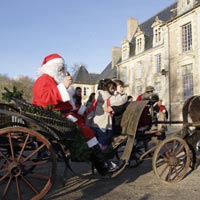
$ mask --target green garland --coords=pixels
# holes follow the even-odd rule
[[[18,91],[16,87],[17,86],[13,86],[13,92],[11,92],[6,88],[3,89],[7,92],[2,93],[2,99],[9,102],[13,99],[11,98],[14,97],[19,99],[23,99],[23,91]]]
[[[84,139],[82,132],[81,134],[81,130],[78,126],[77,128],[78,129],[77,131],[74,140],[70,141],[63,141],[64,144],[68,147],[69,147],[70,152],[71,156],[71,159],[75,161],[84,162],[89,162],[91,157],[91,151],[88,146],[86,142],[85,141],[85,137]]]
[[[32,118],[33,117],[41,122],[53,125],[56,125],[61,127],[72,128],[75,134],[73,140],[63,140],[62,143],[68,147],[70,151],[72,158],[78,161],[89,161],[90,159],[91,153],[83,136],[82,131],[76,124],[70,121],[63,117],[60,111],[56,111],[52,110],[53,106],[51,105],[44,109],[44,108],[37,106],[35,106],[27,102],[23,99],[23,91],[18,91],[16,87],[14,85],[12,93],[11,91],[10,91],[6,88],[4,88],[6,92],[2,93],[2,98],[10,103],[12,99],[13,100],[20,104],[21,107],[25,114],[26,114],[30,113]]]

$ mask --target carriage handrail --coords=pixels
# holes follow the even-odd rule
[[[19,107],[17,108],[19,112],[12,112],[6,109],[0,109],[0,113],[4,115],[5,116],[13,116],[24,119],[26,122],[30,122],[37,125],[37,127],[41,127],[41,130],[45,130],[46,134],[55,136],[53,137],[59,140],[62,139],[73,138],[74,136],[74,132],[78,130],[76,125],[65,118],[50,110],[47,110],[29,103],[22,99],[14,98],[16,97],[11,97],[11,101],[12,99]]]
[[[178,121],[158,121],[152,123],[154,124],[183,124],[183,121],[176,120]]]
[[[73,127],[77,126],[59,113],[55,113],[55,112],[49,109],[45,109],[39,106],[37,106],[26,101],[22,99],[19,99],[15,97],[11,97],[11,98],[14,102],[20,106],[20,110],[21,114],[22,114],[37,120],[41,120],[41,122],[43,122],[51,126],[55,125],[58,126],[65,128],[69,127]]]

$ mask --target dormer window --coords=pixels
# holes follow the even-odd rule
[[[140,27],[138,27],[138,29],[135,35],[135,39],[136,47],[135,52],[136,50],[136,54],[143,52],[145,48],[145,38],[144,34],[140,29]]]
[[[127,40],[123,40],[122,43],[122,61],[128,59],[129,58],[130,48],[129,41]]]
[[[141,38],[137,38],[136,41],[136,46],[137,52],[141,52],[142,48],[142,38],[140,37]]]
[[[156,30],[155,28],[155,42],[157,43],[161,41],[161,30],[159,26]]]
[[[162,34],[162,30],[161,25],[164,23],[157,17],[159,16],[156,16],[155,21],[152,25],[151,27],[153,28],[153,47],[158,45],[162,44],[163,40]]]

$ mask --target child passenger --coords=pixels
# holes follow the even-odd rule
[[[111,144],[112,136],[113,138],[112,125],[112,113],[104,111],[107,109],[108,98],[109,100],[114,93],[116,89],[116,84],[110,79],[104,79],[99,82],[97,90],[95,96],[95,106],[94,106],[95,114],[93,120],[92,128],[95,132],[98,140],[101,145],[102,150],[105,150]],[[93,104],[94,105],[94,101]]]
[[[122,116],[128,105],[130,103],[127,96],[124,92],[124,82],[120,80],[116,80],[114,81],[116,84],[116,90],[115,95],[111,95],[113,96],[109,99],[110,101],[110,105],[107,109],[108,112],[112,112],[112,129],[114,138],[113,139],[114,143],[113,146],[114,146],[123,141],[128,137],[123,135],[121,135],[122,128],[121,126],[121,122]]]

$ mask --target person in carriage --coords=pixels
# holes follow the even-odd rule
[[[143,111],[138,124],[138,129],[137,127],[138,132],[143,132],[150,129],[152,125],[152,123],[156,118],[154,110],[153,111],[152,109],[150,113],[150,107],[153,109],[153,105],[159,100],[159,97],[157,93],[154,93],[155,89],[153,86],[147,86],[144,93],[140,94],[137,98],[136,101],[148,100],[149,102]]]
[[[40,68],[38,70],[38,74],[39,76],[35,82],[33,88],[33,99],[32,104],[45,108],[49,106],[54,106],[53,110],[60,110],[64,116],[78,125],[82,130],[82,132],[88,146],[91,150],[92,154],[91,159],[99,173],[102,175],[106,175],[108,173],[112,173],[123,167],[125,161],[122,161],[116,164],[114,164],[105,157],[100,147],[97,139],[95,136],[94,131],[85,125],[83,118],[83,114],[85,113],[86,107],[75,104],[73,100],[73,91],[71,87],[72,82],[72,78],[70,74],[66,74],[65,63],[64,59],[59,54],[55,53],[49,55],[45,57]]]
[[[123,112],[124,112],[127,106],[127,97],[123,92],[124,83],[120,80],[119,80],[104,79],[99,81],[98,87],[95,96],[91,105],[87,111],[88,115],[92,111],[94,112],[93,121],[91,125],[92,129],[96,132],[97,138],[100,143],[105,151],[106,152],[116,146],[121,142],[127,139],[127,136],[121,136],[121,128],[120,124]]]

